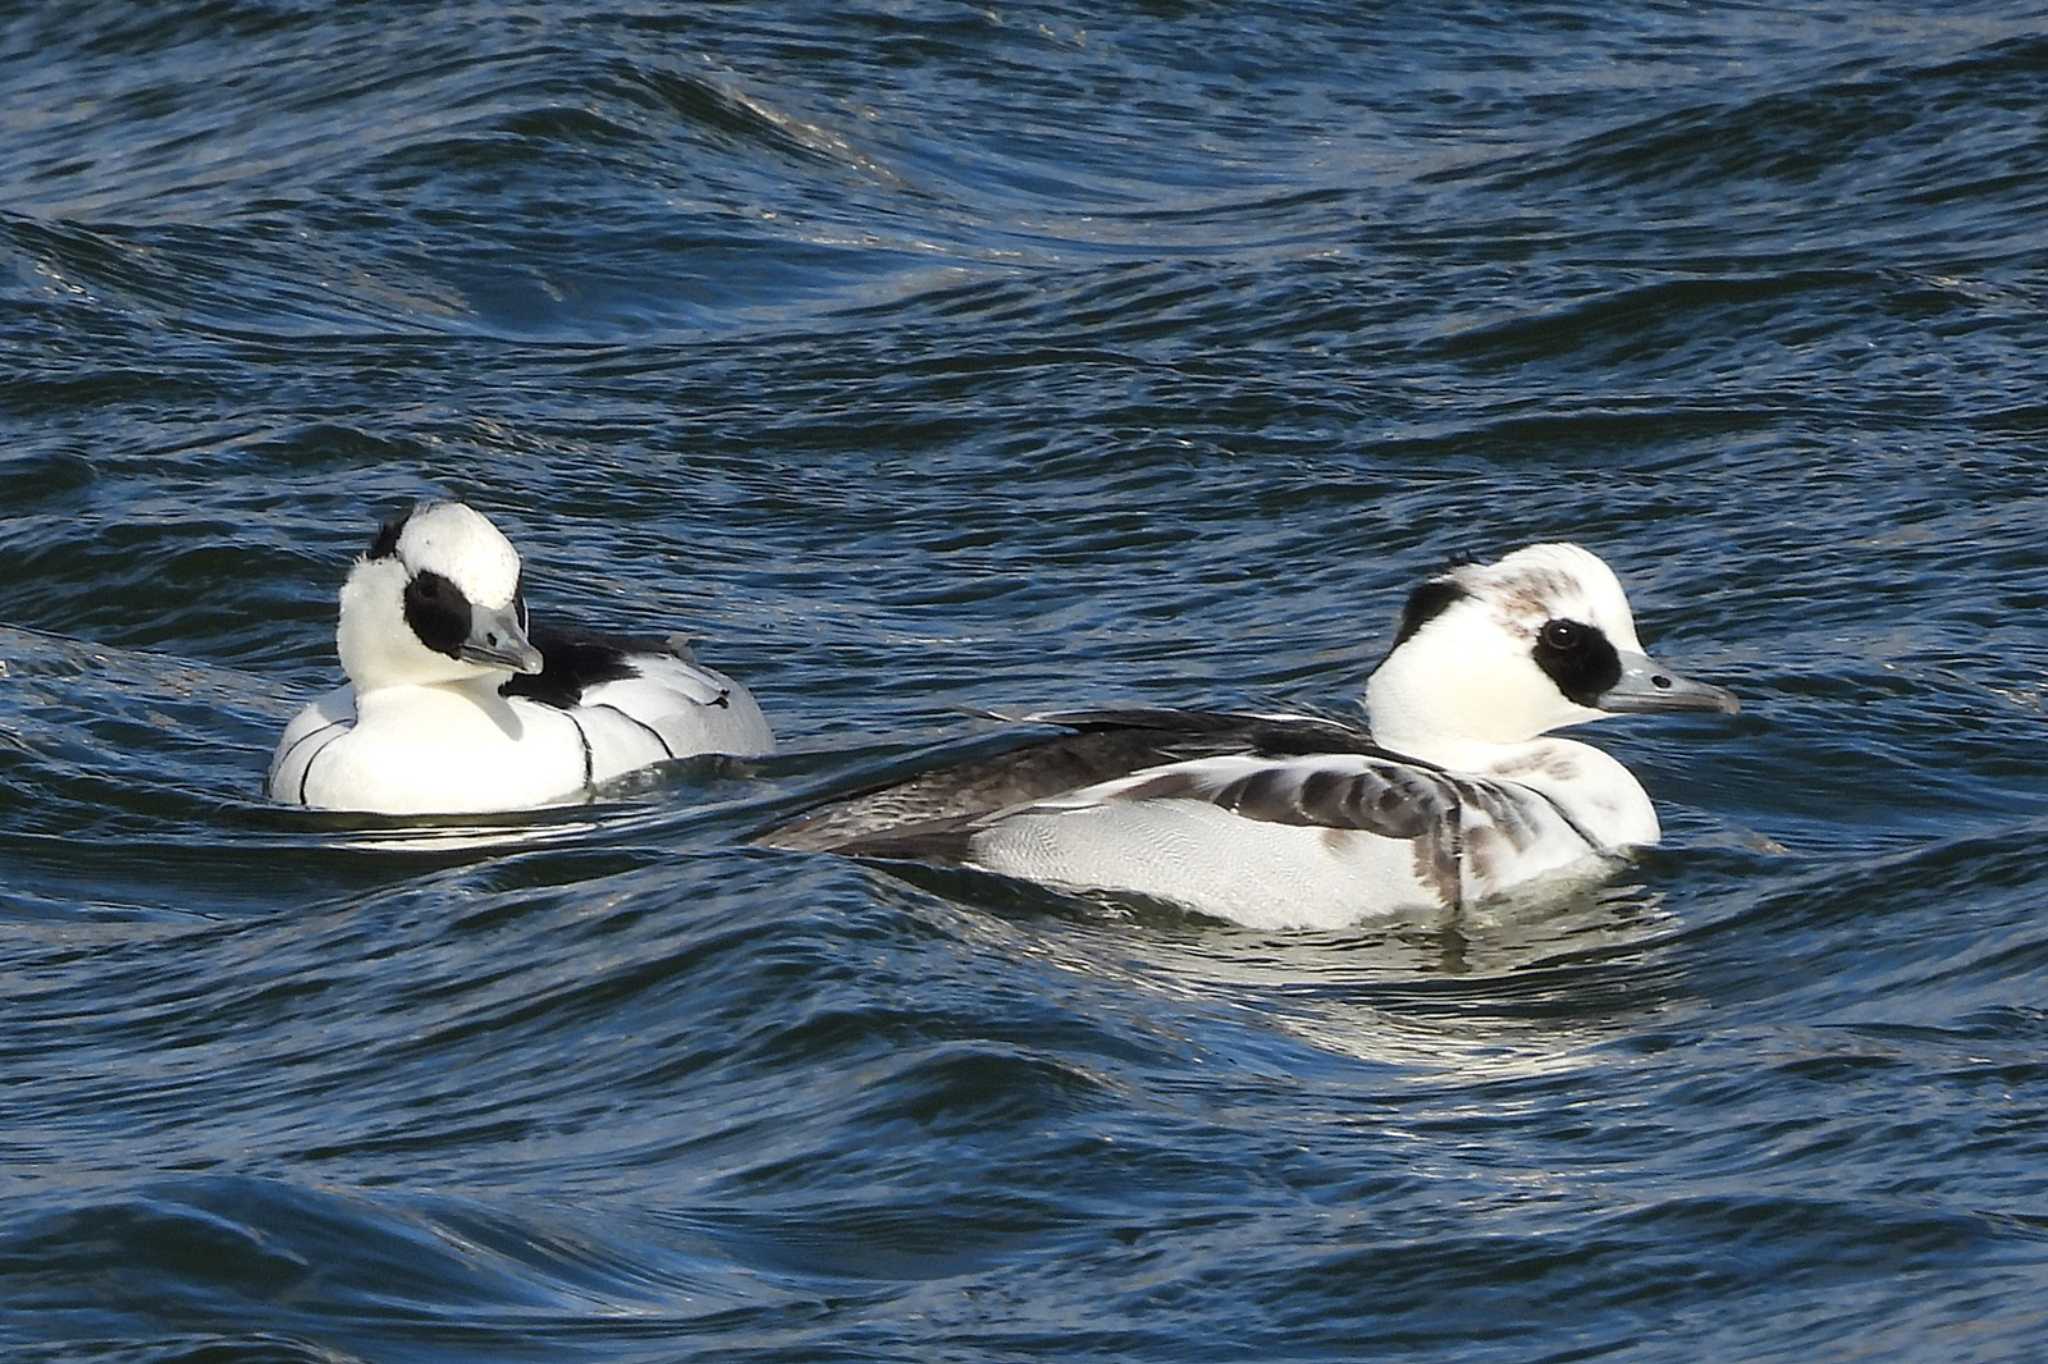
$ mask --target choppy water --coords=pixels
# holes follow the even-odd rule
[[[0,1335],[10,1358],[85,1360],[665,1360],[2029,1358],[2048,1340],[2048,764],[2043,764],[2048,420],[2048,15],[2012,5],[1420,7],[1268,5],[300,6],[10,6],[0,29]],[[1408,583],[1446,555],[1578,538],[1622,569],[1650,643],[1748,702],[1737,722],[1613,722],[1594,737],[1640,772],[1664,809],[1668,844],[1606,893],[1536,912],[1342,934],[1278,935],[740,846],[808,798],[972,738],[958,708],[1092,702],[1350,704]],[[476,499],[525,549],[535,608],[692,635],[762,696],[790,751],[755,770],[688,766],[615,801],[469,835],[285,815],[258,799],[269,744],[294,706],[333,679],[333,591],[379,516],[429,490]]]

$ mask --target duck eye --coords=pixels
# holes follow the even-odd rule
[[[1546,622],[1539,634],[1540,642],[1550,649],[1562,651],[1572,649],[1583,643],[1586,636],[1586,630],[1576,622],[1558,619]]]

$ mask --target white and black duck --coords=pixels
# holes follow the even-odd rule
[[[733,679],[696,663],[681,644],[529,625],[520,557],[487,517],[463,503],[424,502],[381,528],[367,553],[353,565],[341,593],[337,646],[348,683],[311,703],[286,727],[270,766],[266,789],[278,801],[321,809],[405,814],[494,812],[574,801],[613,778],[664,760],[706,753],[753,755],[773,751],[773,735],[752,695]]]
[[[1316,716],[1146,709],[1040,713],[1016,718],[1055,730],[1012,750],[839,800],[762,836],[768,846],[964,865],[1068,889],[1149,896],[1256,927],[1338,926],[1385,913],[1456,908],[1542,881],[1596,875],[1661,836],[1658,818],[1643,787],[1620,762],[1598,749],[1548,732],[1621,712],[1737,711],[1731,692],[1681,677],[1644,654],[1621,583],[1601,558],[1571,543],[1526,547],[1493,563],[1457,565],[1419,585],[1409,597],[1390,650],[1366,684],[1368,729]]]

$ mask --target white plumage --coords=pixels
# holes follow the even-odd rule
[[[1623,589],[1605,562],[1577,545],[1531,546],[1490,565],[1463,565],[1431,578],[1412,593],[1389,653],[1367,683],[1370,731],[1319,717],[1155,710],[1051,713],[1021,718],[1066,731],[1006,753],[835,802],[763,837],[772,846],[950,861],[1069,889],[1147,895],[1256,927],[1337,926],[1392,912],[1449,909],[1543,881],[1599,875],[1630,848],[1654,844],[1662,832],[1647,793],[1621,763],[1590,745],[1545,736],[1550,730],[1626,711],[1736,710],[1733,695],[1668,671],[1642,653]]]
[[[576,800],[616,777],[661,761],[702,753],[749,755],[773,751],[772,731],[750,693],[731,678],[695,663],[678,644],[527,627],[520,558],[484,515],[458,502],[425,503],[383,529],[343,586],[337,640],[348,683],[310,703],[288,726],[273,756],[266,787],[273,800],[325,809],[411,814],[505,811]]]

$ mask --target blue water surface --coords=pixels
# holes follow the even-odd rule
[[[2048,1333],[2048,786],[2041,690],[2048,670],[2048,10],[2011,4],[946,5],[211,4],[0,8],[0,1345],[10,1359],[84,1361],[1786,1360],[2039,1358]],[[1743,695],[1739,719],[1616,721],[1592,731],[1659,799],[1667,842],[1598,893],[1435,921],[1281,935],[946,873],[916,876],[746,843],[811,800],[973,746],[979,710],[1104,703],[1352,707],[1409,584],[1450,556],[1577,539],[1616,565],[1658,654]],[[269,746],[293,710],[333,682],[335,589],[381,517],[426,494],[469,497],[522,546],[534,610],[693,639],[762,697],[786,750],[764,764],[685,763],[576,809],[451,827],[292,814],[260,799]]]

